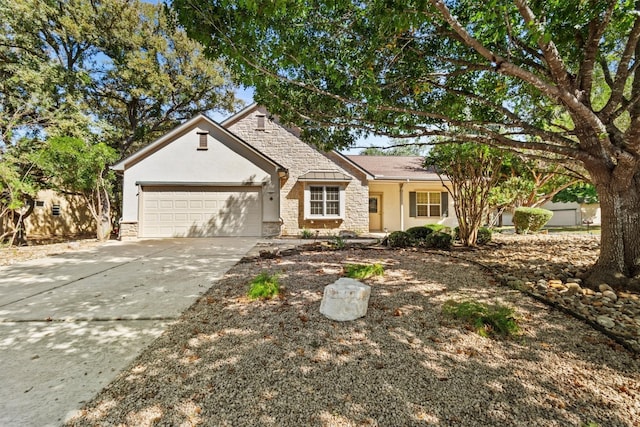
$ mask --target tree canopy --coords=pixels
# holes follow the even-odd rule
[[[190,35],[205,45],[210,56],[222,55],[243,83],[255,87],[255,100],[268,106],[272,112],[304,129],[302,137],[323,147],[344,147],[360,134],[369,132],[396,137],[433,136],[528,151],[542,157],[563,157],[580,163],[588,172],[598,192],[602,210],[601,253],[588,281],[640,287],[640,243],[634,236],[640,235],[640,69],[637,64],[640,35],[640,4],[630,0],[583,1],[491,0],[481,2],[466,0],[367,1],[332,0],[287,1],[173,0],[172,4]]]
[[[62,190],[86,194],[87,177],[77,174],[87,165],[99,166],[100,171],[86,171],[95,179],[104,180],[104,162],[117,160],[107,150],[110,146],[120,158],[128,155],[197,113],[211,111],[234,111],[241,103],[236,99],[230,74],[222,62],[204,56],[204,47],[187,37],[185,31],[176,24],[175,14],[164,6],[135,0],[3,0],[0,4],[0,160],[3,164],[0,173],[0,212],[13,226],[12,232],[18,232],[29,211],[29,202],[41,188],[53,187]],[[110,180],[98,185],[103,187],[98,196],[87,197],[89,209],[110,220],[108,194],[112,194]],[[62,152],[62,146],[79,148],[75,156],[60,157],[59,167],[51,167],[37,159],[55,160]],[[102,202],[95,204],[96,197]]]

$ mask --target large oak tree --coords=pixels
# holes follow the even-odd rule
[[[601,253],[588,278],[593,285],[603,280],[622,287],[638,286],[640,279],[640,80],[638,61],[640,30],[640,3],[629,0],[454,0],[375,0],[369,1],[271,0],[173,0],[172,4],[189,34],[205,45],[211,55],[224,55],[242,82],[256,87],[256,100],[269,106],[270,110],[305,129],[303,137],[324,147],[347,146],[360,131],[400,137],[425,136],[452,137],[459,141],[475,142],[564,157],[580,163],[589,173],[597,189],[602,209]]]

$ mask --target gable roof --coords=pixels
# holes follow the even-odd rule
[[[373,176],[374,180],[415,181],[440,181],[440,178],[433,168],[425,168],[423,165],[424,157],[420,156],[378,156],[356,155],[347,155],[346,157]]]
[[[139,162],[168,144],[184,131],[201,121],[205,121],[215,129],[220,132],[226,135],[247,148],[263,159],[270,163],[280,171],[287,172],[286,168],[268,156],[261,152],[239,137],[204,114],[200,113],[191,119],[176,127],[161,137],[124,159],[112,166],[111,169],[117,171],[124,171],[127,167]]]
[[[228,128],[239,121],[243,119],[250,114],[257,112],[261,114],[264,114],[283,128],[299,139],[301,133],[300,129],[294,126],[286,126],[279,121],[278,116],[274,116],[270,114],[266,107],[263,106],[256,103],[253,103],[221,122],[221,126]],[[346,167],[338,163],[343,162],[346,164],[347,168],[352,168],[363,174],[367,180],[373,179],[373,175],[372,175],[358,164],[354,162],[348,157],[336,150],[333,150],[329,152],[321,152],[324,155],[332,161],[342,167]],[[319,152],[318,149],[309,144],[306,144],[311,146],[315,150]]]

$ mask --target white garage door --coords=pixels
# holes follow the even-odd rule
[[[576,216],[577,214],[576,209],[567,209],[565,210],[554,210],[552,217],[547,224],[549,226],[572,226],[577,224]]]
[[[232,187],[154,187],[144,186],[142,190],[140,232],[140,237],[203,237],[226,236],[260,236],[262,223],[260,189],[255,187],[244,188]]]

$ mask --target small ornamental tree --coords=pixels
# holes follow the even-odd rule
[[[488,206],[490,192],[500,177],[501,157],[498,150],[488,146],[466,143],[462,144],[448,144],[436,145],[429,153],[425,160],[425,165],[435,167],[444,184],[444,175],[452,182],[450,186],[445,185],[453,197],[455,210],[459,225],[459,237],[464,246],[475,246],[479,227],[482,225],[484,214]]]
[[[18,166],[9,158],[3,155],[0,159],[0,224],[4,224],[4,229],[0,230],[0,242],[7,241],[9,245],[26,243],[26,236],[24,232],[24,220],[32,213],[34,206],[34,198],[37,191],[36,187],[20,173]]]
[[[107,167],[117,159],[117,151],[102,143],[91,144],[81,139],[68,137],[53,137],[37,156],[36,159],[43,171],[49,174],[52,187],[57,190],[78,194],[82,196],[97,225],[96,233],[98,240],[105,240],[109,238],[112,227],[111,217],[110,184],[114,178],[113,173]]]

